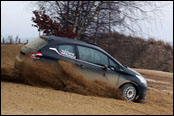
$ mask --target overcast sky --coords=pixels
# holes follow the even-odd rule
[[[32,11],[34,8],[35,7],[30,4],[30,1],[1,1],[1,35],[4,36],[11,35],[15,36],[19,35],[19,37],[26,40],[26,39],[30,39],[31,40],[36,37],[40,35],[39,34],[36,28],[31,26],[33,24],[31,20],[31,19],[33,15]],[[163,11],[163,17],[156,17],[156,20],[155,20],[149,24],[142,28],[147,28],[144,30],[147,30],[144,35],[138,35],[141,36],[144,38],[147,38],[152,37],[156,39],[161,40],[173,42],[173,1],[170,2],[172,3],[162,9]]]

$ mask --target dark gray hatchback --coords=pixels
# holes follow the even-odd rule
[[[81,41],[77,40],[68,39],[60,37],[50,36],[41,36],[29,43],[23,46],[20,52],[16,57],[15,66],[17,69],[23,57],[29,56],[30,58],[42,61],[53,61],[62,60],[70,62],[77,65],[79,68],[82,75],[90,80],[94,81],[97,80],[102,80],[107,83],[121,90],[122,95],[124,99],[131,101],[140,100],[144,99],[146,95],[147,85],[147,83],[143,76],[134,70],[124,66],[121,64],[109,54],[99,47],[95,45]]]

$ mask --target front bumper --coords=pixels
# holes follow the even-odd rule
[[[147,86],[139,86],[139,96],[137,100],[145,100],[147,90]]]

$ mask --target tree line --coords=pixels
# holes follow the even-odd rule
[[[24,44],[28,43],[28,40],[24,41],[21,41],[21,39],[18,35],[15,37],[11,35],[9,35],[6,37],[5,37],[1,35],[1,44]]]

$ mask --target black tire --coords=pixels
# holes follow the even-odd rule
[[[134,85],[132,84],[125,84],[125,85],[121,87],[121,89],[122,95],[125,100],[131,101],[135,101],[136,100],[137,92],[137,91]]]

